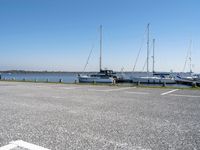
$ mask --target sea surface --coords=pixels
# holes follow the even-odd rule
[[[47,73],[43,72],[41,73],[2,73],[1,76],[2,80],[10,80],[23,81],[23,80],[27,81],[31,81],[46,82],[48,79],[48,82],[59,82],[61,79],[63,83],[73,83],[78,80],[77,75],[78,77],[78,73],[61,73],[63,72],[57,73]]]

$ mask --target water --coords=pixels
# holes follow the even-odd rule
[[[76,73],[3,73],[1,74],[2,80],[15,80],[20,81],[24,80],[29,81],[33,81],[37,80],[39,82],[44,82],[48,80],[50,82],[59,82],[60,78],[61,79],[63,83],[73,83],[78,80],[77,77],[78,74]]]

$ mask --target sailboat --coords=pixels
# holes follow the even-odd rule
[[[86,75],[78,75],[79,83],[114,83],[114,81],[115,81],[117,77],[116,76],[116,72],[115,74],[112,70],[102,69],[102,25],[100,25],[100,52],[99,67],[99,72],[94,74]]]
[[[156,73],[154,69],[155,63],[154,51],[155,47],[155,39],[153,39],[153,58],[152,56],[153,60],[153,75],[150,75],[149,68],[149,30],[150,24],[148,24],[147,27],[147,61],[146,59],[147,63],[147,69],[146,76],[138,77],[132,76],[132,82],[134,83],[138,83],[138,82],[142,83],[157,84],[165,83],[168,84],[174,84],[176,83],[174,78],[170,75],[172,74],[166,73]]]
[[[200,82],[200,75],[198,74],[194,74],[192,70],[192,58],[191,53],[192,41],[190,41],[189,47],[186,58],[183,70],[183,72],[178,74],[176,77],[176,81],[179,83],[185,84],[189,84],[197,81]],[[187,64],[188,59],[189,61],[189,72],[184,72]]]

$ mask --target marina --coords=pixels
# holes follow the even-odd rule
[[[71,0],[0,0],[0,122],[0,150],[200,150],[200,27],[199,11],[200,1],[176,1],[172,0],[166,1],[157,0],[153,1],[129,0],[124,1],[112,0],[82,0],[77,1]]]
[[[131,79],[133,72],[123,72],[123,77],[121,72],[114,72],[116,73],[111,72],[112,76],[119,77],[116,80],[115,84],[118,85],[124,85],[128,84],[129,86],[134,85],[138,85],[138,84],[146,86],[163,86],[164,83],[166,87],[185,87],[200,86],[200,81],[195,78],[195,80],[186,80],[180,79],[177,77],[179,73],[158,73],[159,76],[165,75],[169,75],[174,77],[175,79],[175,83],[165,82],[165,80],[160,80],[160,78],[155,79],[157,75],[157,73],[155,73],[154,77],[151,78],[151,82],[148,82],[149,78],[147,79],[144,78],[144,80],[142,83],[142,77],[146,75],[146,72],[134,72],[134,76],[141,80],[140,81],[139,83],[136,79],[134,83]],[[4,81],[8,81],[35,82],[39,82],[37,83],[43,82],[72,84],[73,83],[79,83],[79,79],[78,75],[81,73],[77,72],[56,72],[58,73],[53,72],[49,72],[43,73],[45,72],[36,73],[32,73],[29,72],[25,73],[1,73],[1,80]],[[84,72],[83,76],[94,75],[98,74],[98,72]],[[82,82],[85,83],[95,84],[95,83],[92,79],[91,82]],[[113,84],[113,82],[105,82],[101,84]],[[187,73],[183,74],[184,76],[188,76]],[[98,83],[99,85],[99,82],[95,82]]]

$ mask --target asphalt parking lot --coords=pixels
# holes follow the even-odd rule
[[[147,88],[125,87],[103,86],[77,85],[37,83],[7,82],[0,82],[0,147],[8,144],[12,141],[20,140],[53,150],[80,149],[80,150],[87,149],[94,150],[98,149],[129,150],[200,150],[200,90],[188,90]]]

